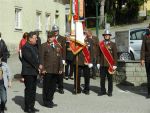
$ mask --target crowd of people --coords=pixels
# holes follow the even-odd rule
[[[41,44],[39,42],[40,38],[37,38],[38,36],[36,32],[29,32],[27,36],[24,32],[23,38],[20,43],[19,57],[22,63],[22,71],[21,73],[23,81],[25,85],[25,107],[24,111],[29,113],[38,112],[38,109],[34,108],[35,100],[36,89],[37,77],[38,76],[42,77],[43,81],[43,104],[45,107],[52,108],[58,105],[53,102],[54,94],[57,87],[60,94],[64,94],[64,88],[63,81],[64,77],[67,81],[69,79],[74,80],[74,85],[73,94],[78,94],[82,92],[87,95],[91,94],[90,93],[90,78],[96,79],[96,69],[100,69],[102,76],[100,76],[101,80],[101,87],[98,96],[101,96],[106,94],[110,97],[112,96],[113,86],[112,73],[110,72],[116,70],[117,54],[117,49],[115,43],[110,40],[111,33],[107,30],[105,30],[103,36],[105,40],[102,41],[104,45],[99,44],[99,40],[98,37],[92,35],[92,32],[88,29],[84,29],[84,34],[85,38],[84,41],[86,46],[85,47],[89,54],[90,59],[87,63],[85,54],[82,49],[78,54],[73,54],[70,45],[71,38],[68,32],[64,37],[59,34],[59,27],[55,25],[52,27],[52,31],[47,32],[47,41]],[[105,84],[105,80],[106,76],[108,79],[108,92],[106,91]],[[81,88],[81,75],[84,79],[84,89]],[[78,62],[75,61],[78,56]],[[108,53],[110,57],[106,57]],[[78,67],[78,71],[76,71],[77,69]],[[78,63],[78,65],[75,64]]]
[[[111,33],[107,28],[102,35],[104,39],[100,42],[97,36],[93,36],[92,32],[88,29],[84,29],[85,43],[85,46],[89,54],[90,58],[89,62],[86,61],[85,53],[81,50],[77,55],[73,54],[70,45],[71,38],[69,33],[62,37],[59,33],[59,27],[56,25],[54,25],[51,31],[47,32],[47,41],[41,44],[41,40],[39,36],[39,32],[37,31],[27,33],[27,32],[24,33],[19,45],[19,50],[18,52],[19,58],[22,64],[21,79],[25,86],[24,95],[24,106],[25,104],[24,112],[31,113],[39,112],[39,110],[34,107],[35,103],[37,81],[38,77],[42,78],[43,82],[43,89],[42,93],[43,97],[43,104],[45,107],[52,108],[58,105],[53,102],[54,94],[57,87],[60,94],[64,94],[64,84],[63,79],[69,79],[74,80],[74,85],[73,94],[78,94],[82,92],[87,95],[91,94],[90,93],[90,78],[96,79],[96,71],[100,69],[100,88],[98,96],[107,95],[110,97],[113,95],[113,75],[117,67],[117,48],[115,43],[111,41]],[[6,109],[5,105],[7,101],[7,87],[11,87],[11,79],[10,75],[11,75],[9,68],[7,65],[7,59],[9,56],[9,52],[5,43],[1,37],[1,32],[0,35],[0,97],[1,101],[0,106],[0,113],[4,113],[5,108]],[[150,41],[150,33],[147,33],[143,39],[141,50],[141,65],[145,64],[147,75],[148,85],[148,93],[147,98],[150,98],[150,49],[149,45]],[[81,80],[80,80],[82,75],[84,79],[84,88],[82,89],[80,84]],[[105,85],[106,77],[108,80],[108,89],[106,89]],[[78,57],[78,62],[75,61]],[[78,63],[78,65],[75,64]]]

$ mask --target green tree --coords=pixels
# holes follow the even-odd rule
[[[108,17],[108,21],[113,24],[118,23],[116,24],[121,24],[134,22],[138,21],[138,15],[140,6],[143,5],[146,0],[107,0],[105,3],[105,13],[107,13]]]

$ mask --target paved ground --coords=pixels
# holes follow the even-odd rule
[[[91,88],[90,95],[85,95],[82,93],[77,95],[73,95],[72,93],[73,85],[73,81],[71,80],[65,80],[64,82],[65,90],[64,88],[65,94],[62,95],[56,92],[55,95],[54,102],[58,104],[58,106],[52,109],[43,107],[42,104],[42,88],[38,86],[37,89],[36,102],[35,107],[39,109],[40,109],[40,113],[150,113],[150,106],[149,108],[150,103],[150,99],[145,99],[146,91],[145,87],[122,86],[115,83],[114,84],[114,88],[113,95],[112,97],[108,97],[107,95],[101,97],[96,95],[98,94],[99,88],[99,80],[98,76],[96,80],[91,79]],[[13,85],[11,89],[9,89],[8,94],[8,100],[7,105],[8,109],[6,113],[23,113],[24,104],[23,99],[24,101],[23,95],[24,97],[24,85],[15,79],[12,84]],[[11,55],[11,57],[8,61],[8,63],[12,71],[13,75],[19,74],[21,69],[19,60],[18,59],[17,55]],[[82,79],[82,84],[83,82],[83,77]]]

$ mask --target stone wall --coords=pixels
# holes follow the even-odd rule
[[[140,63],[140,61],[118,61],[118,67],[117,71],[116,76],[121,78],[120,81],[120,82],[127,81],[127,82],[132,83],[136,86],[143,84],[141,83],[146,83],[147,81],[145,69],[145,66],[141,66]]]

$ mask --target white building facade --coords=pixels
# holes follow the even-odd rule
[[[60,32],[63,36],[66,30],[65,11],[65,4],[60,0],[0,0],[0,32],[2,33],[2,37],[5,41],[10,51],[13,52],[18,48],[18,45],[21,39],[24,32],[28,32],[38,30],[40,31],[40,36],[43,43],[44,40],[45,42],[47,37],[46,31],[52,30],[51,29],[54,24],[59,26]]]

